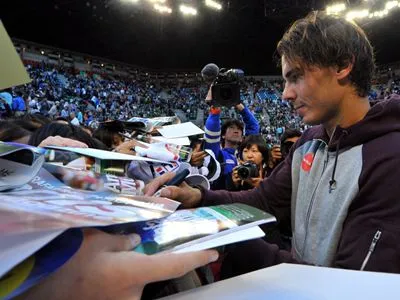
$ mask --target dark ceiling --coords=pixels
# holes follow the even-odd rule
[[[255,75],[264,74],[280,74],[271,58],[278,40],[293,20],[305,15],[312,9],[323,9],[330,1],[316,0],[218,0],[225,6],[222,11],[210,10],[203,5],[203,0],[168,0],[174,8],[180,3],[191,3],[200,10],[196,17],[185,17],[177,12],[164,16],[146,8],[144,4],[125,4],[120,0],[42,0],[34,1],[16,0],[12,1],[2,0],[0,6],[0,16],[11,37],[27,40],[39,43],[156,69],[198,70],[208,62],[214,62],[221,66],[243,68],[247,74]],[[386,18],[363,25],[376,49],[379,64],[400,60],[400,8]],[[359,1],[349,1],[355,4]]]

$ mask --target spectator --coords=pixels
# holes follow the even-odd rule
[[[7,104],[8,104],[10,108],[12,107],[13,99],[11,93],[11,89],[5,89],[4,91],[0,93],[0,99],[1,99],[5,100]]]
[[[230,180],[232,171],[235,166],[237,166],[237,160],[235,154],[235,152],[242,140],[244,133],[247,135],[259,133],[259,124],[250,111],[242,104],[238,104],[236,107],[245,122],[245,129],[243,123],[238,120],[231,120],[225,121],[222,127],[220,125],[220,117],[221,109],[216,107],[211,107],[209,116],[205,125],[205,149],[211,149],[220,163],[222,169],[220,178],[213,183],[212,189],[226,189],[229,180]],[[208,97],[206,101],[211,100],[211,88]]]
[[[26,108],[25,101],[22,97],[23,94],[19,91],[16,92],[16,96],[17,97],[13,98],[12,109],[14,113],[14,115],[18,117],[24,115],[26,111]]]
[[[0,119],[6,119],[11,117],[12,115],[12,111],[10,106],[4,96],[0,94]],[[3,97],[5,98],[2,98]]]
[[[259,186],[260,182],[265,178],[265,167],[268,162],[269,158],[268,149],[266,144],[263,138],[259,135],[251,135],[246,137],[239,147],[238,149],[239,161],[239,165],[233,169],[231,180],[228,185],[227,190],[246,190],[254,188]],[[243,164],[250,162],[256,165],[258,174],[244,179],[239,174],[238,170]]]
[[[295,129],[287,129],[281,137],[281,149],[282,158],[285,159],[288,155],[292,147],[300,138],[302,134],[299,130]]]
[[[70,116],[70,123],[75,126],[79,126],[80,125],[79,121],[76,117],[74,112],[71,112],[69,118]]]
[[[51,136],[52,137],[58,136],[75,140],[79,141],[86,144],[90,148],[99,148],[97,142],[93,140],[93,138],[79,127],[73,125],[69,125],[53,122],[43,126],[34,132],[31,136],[29,140],[28,144],[35,146],[38,146],[42,141]]]

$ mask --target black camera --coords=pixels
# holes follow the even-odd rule
[[[216,105],[228,107],[234,106],[241,103],[240,94],[240,82],[244,77],[244,72],[239,69],[228,69],[230,70],[221,69],[213,83],[212,89],[212,93],[213,101]]]
[[[246,161],[243,165],[240,165],[237,169],[238,176],[243,180],[245,180],[251,178],[255,178],[259,176],[259,172],[258,168],[256,164],[250,161]]]

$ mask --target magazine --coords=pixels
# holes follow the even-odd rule
[[[181,252],[180,250],[217,238],[263,224],[276,221],[275,217],[267,213],[244,204],[230,204],[208,207],[204,207],[193,209],[179,210],[167,217],[162,219],[139,222],[131,225],[130,231],[137,233],[141,236],[142,243],[138,247],[136,251],[148,254],[154,254],[160,252]]]
[[[0,210],[0,234],[5,235],[57,229],[65,229],[77,227],[100,226],[135,222],[162,218],[174,212],[180,203],[169,199],[156,197],[134,196],[127,194],[118,194],[108,190],[96,191],[90,191],[71,188],[49,173],[45,168],[41,168],[39,172],[29,183],[18,189],[1,193]]]
[[[175,124],[180,122],[179,118],[176,116],[168,116],[170,117],[166,117],[148,118],[134,117],[130,119],[127,121],[120,121],[123,125],[125,130],[131,131],[136,130],[142,131],[148,133],[152,132],[157,128],[162,126]]]

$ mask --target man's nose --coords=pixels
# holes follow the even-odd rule
[[[296,98],[296,94],[294,89],[290,84],[286,82],[285,85],[284,90],[282,94],[282,98],[285,100],[293,102]]]

